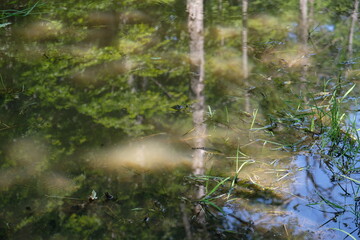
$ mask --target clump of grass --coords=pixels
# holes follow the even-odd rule
[[[35,8],[40,5],[40,1],[37,1],[37,2],[30,6],[26,8],[20,10],[14,9],[12,9],[0,10],[0,22],[1,20],[3,21],[11,17],[15,17],[19,16],[23,17],[27,16],[32,13]],[[2,22],[4,23],[0,23],[0,28],[6,27],[7,26],[11,24],[11,22]]]
[[[360,187],[357,186],[358,182],[352,175],[360,172],[359,160],[360,142],[358,133],[359,129],[356,129],[356,118],[349,122],[349,116],[345,107],[351,94],[355,88],[355,85],[344,91],[340,85],[335,86],[333,90],[328,90],[330,85],[328,81],[322,93],[315,94],[312,99],[313,105],[302,111],[302,104],[310,105],[306,102],[289,105],[289,111],[284,113],[279,118],[274,119],[269,126],[259,122],[257,109],[253,110],[252,118],[245,122],[251,133],[259,133],[252,141],[244,146],[261,142],[263,146],[270,145],[269,149],[275,150],[292,150],[310,148],[316,145],[316,151],[324,157],[324,161],[333,175],[331,181],[335,181],[344,191],[344,196],[358,198]],[[256,161],[240,151],[240,147],[238,145],[235,157],[226,157],[235,159],[232,165],[235,169],[224,177],[207,176],[196,176],[192,179],[203,186],[206,190],[203,196],[194,200],[203,210],[211,215],[215,211],[225,215],[229,215],[222,207],[224,203],[229,203],[239,198],[256,199],[271,199],[271,204],[281,204],[283,200],[282,196],[277,195],[275,191],[261,186],[254,182],[238,178],[248,164],[252,164]],[[353,204],[343,204],[327,198],[329,196],[319,194],[320,202],[314,205],[324,204],[333,209],[338,217],[348,212],[353,212],[357,219],[359,219],[357,211],[352,209]],[[218,115],[222,114],[221,110],[208,107],[208,122],[221,122],[227,129],[232,130],[228,109],[225,109],[222,120]],[[282,131],[281,126],[287,132],[292,129],[299,135],[292,136],[296,142],[292,143],[293,147],[286,143],[280,138],[273,138],[281,135]],[[278,180],[282,180],[291,173],[285,173]],[[269,141],[266,136],[272,137]],[[277,130],[276,122],[279,126]],[[214,123],[214,127],[219,126]],[[231,145],[234,150],[235,146]]]
[[[358,163],[357,158],[360,149],[359,138],[356,127],[355,121],[354,119],[350,125],[347,121],[349,118],[347,113],[343,111],[344,101],[354,89],[355,85],[354,85],[343,95],[339,97],[340,90],[339,86],[335,89],[327,106],[326,107],[320,106],[316,106],[315,109],[316,115],[320,117],[320,133],[322,134],[320,139],[319,149],[331,158],[331,164],[337,168],[341,173],[346,175],[355,172],[357,163]]]
[[[322,105],[316,104],[316,100],[313,99],[315,104],[312,108],[312,114],[306,123],[310,123],[309,128],[311,132],[317,132],[319,139],[315,145],[317,146],[317,152],[320,152],[328,169],[333,175],[330,180],[337,183],[340,188],[344,191],[344,196],[349,197],[353,197],[355,205],[351,204],[343,204],[332,201],[319,193],[317,193],[322,201],[314,205],[325,204],[335,210],[336,214],[332,220],[346,212],[352,212],[355,216],[355,220],[359,218],[356,208],[356,204],[360,190],[359,181],[352,177],[352,175],[360,173],[360,166],[359,162],[360,152],[360,142],[359,135],[356,123],[356,118],[350,120],[349,113],[345,110],[345,106],[350,94],[355,89],[355,84],[351,87],[342,95],[342,85],[337,85],[331,94],[329,91],[328,99],[323,100]],[[355,239],[351,234],[354,232],[348,233],[343,230],[332,228],[346,234],[351,238]]]

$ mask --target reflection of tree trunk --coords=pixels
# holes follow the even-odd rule
[[[353,52],[353,41],[355,28],[355,24],[358,18],[358,14],[359,2],[360,1],[356,0],[354,2],[354,7],[353,12],[351,16],[351,22],[349,34],[348,38],[347,57],[347,61],[351,61]],[[351,65],[348,65],[347,69],[345,73],[345,77],[347,80],[349,73],[350,68],[351,70]]]
[[[301,49],[300,47],[301,54],[307,55],[308,49],[307,42],[308,44],[308,29],[309,25],[308,12],[308,0],[300,0],[300,13],[299,34],[299,38],[300,44],[302,44]],[[307,74],[308,66],[303,64],[302,69],[301,77],[300,79],[304,83],[300,85],[301,90],[307,86],[304,84],[307,80]]]
[[[304,44],[306,44],[308,39],[308,0],[300,0],[300,14],[301,14],[300,18],[300,22],[299,27],[300,27],[299,31],[300,35],[300,42]]]
[[[242,66],[243,74],[245,81],[245,86],[249,87],[248,86],[247,79],[249,74],[248,63],[248,45],[247,47],[248,41],[248,33],[247,22],[247,18],[248,0],[242,0]],[[247,91],[245,94],[245,110],[246,112],[250,112],[250,95]]]
[[[204,147],[204,139],[206,132],[206,127],[204,123],[205,100],[204,91],[204,47],[203,24],[203,4],[202,0],[188,0],[188,4],[189,20],[188,25],[190,36],[190,93],[191,97],[195,102],[193,105],[193,122],[195,130],[195,136],[194,147],[197,148]],[[193,165],[195,174],[204,174],[204,151],[200,150],[195,150],[194,164]]]
[[[356,0],[354,2],[354,7],[353,12],[351,18],[351,22],[349,34],[348,41],[347,56],[348,60],[352,58],[353,48],[353,41],[355,26],[356,20],[357,22],[358,14],[359,2],[360,1]]]
[[[308,28],[313,27],[314,19],[314,1],[316,0],[309,0],[310,4],[309,14],[308,21]]]
[[[223,21],[224,23],[223,12],[223,5],[222,0],[218,0],[218,10],[220,14],[221,18],[220,17],[222,23]],[[221,46],[224,46],[224,34],[221,34]]]
[[[188,22],[188,26],[190,37],[190,95],[194,102],[192,106],[193,113],[194,135],[194,148],[200,148],[205,146],[206,125],[204,123],[205,100],[204,91],[205,86],[204,83],[204,38],[203,31],[204,33],[203,24],[203,0],[187,0]],[[204,151],[200,149],[194,150],[193,171],[195,175],[203,175],[205,171],[205,155]],[[205,217],[204,212],[199,204],[194,208],[198,217],[197,219],[200,223],[205,224]],[[205,187],[201,185],[197,187],[196,196],[199,199],[205,195]]]
[[[186,212],[185,204],[183,203],[180,204],[180,209],[182,213],[182,218],[185,230],[186,236],[187,239],[190,240],[192,239],[191,227],[190,224],[189,219]]]
[[[248,0],[242,0],[242,43],[242,57],[243,73],[245,80],[248,76],[248,51],[247,53],[248,48],[247,44],[248,38],[247,19]]]
[[[129,87],[130,85],[131,93],[133,93],[137,92],[137,89],[136,89],[134,76],[131,74],[128,78],[128,82],[127,80]]]
[[[144,77],[140,83],[141,85],[138,84],[137,80],[134,75],[131,74],[128,79],[127,82],[131,90],[131,93],[135,94],[141,90],[141,89],[144,90],[146,89],[147,81],[146,77],[145,79]],[[135,124],[139,125],[143,124],[144,120],[144,116],[142,115],[137,115],[135,119]]]

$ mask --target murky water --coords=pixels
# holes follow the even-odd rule
[[[0,160],[0,239],[337,239],[344,239],[349,234],[359,238],[359,123],[358,86],[345,93],[359,81],[357,54],[360,44],[355,30],[350,52],[351,15],[355,6],[346,2],[340,4],[309,1],[307,16],[299,14],[299,1],[249,2],[247,29],[248,61],[243,56],[241,5],[238,1],[205,1],[205,67],[206,131],[202,137],[193,127],[194,106],[197,102],[189,97],[190,64],[186,1],[163,0],[129,1],[61,1],[30,3],[26,1],[5,1],[0,4],[0,44]],[[205,176],[193,176],[193,157],[199,152],[205,156]],[[331,129],[337,128],[334,119],[342,120],[340,135],[331,135]],[[204,146],[193,145],[199,137],[206,140]],[[202,189],[206,195],[201,197],[196,189]]]

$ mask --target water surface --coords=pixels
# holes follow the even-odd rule
[[[6,1],[0,4],[1,13],[0,96],[0,188],[1,194],[0,235],[2,239],[276,239],[342,239],[347,236],[340,229],[358,237],[359,227],[359,192],[358,135],[353,131],[354,140],[347,151],[351,156],[333,154],[331,141],[326,139],[326,126],[332,125],[327,114],[335,90],[339,99],[359,80],[357,51],[359,47],[358,36],[355,32],[352,53],[347,52],[353,5],[348,3],[310,3],[306,19],[300,17],[298,1],[272,1],[249,3],[248,18],[248,78],[243,70],[241,5],[236,1],[205,1],[205,84],[207,136],[205,146],[194,150],[193,141],[200,136],[193,135],[192,116],[194,103],[189,97],[189,40],[185,1],[160,0],[136,1],[100,1],[40,2],[35,6],[24,1]],[[349,114],[348,127],[355,121],[355,129],[359,129],[358,86],[343,99],[339,112]],[[204,151],[206,158],[206,176],[193,176],[191,167],[195,151]],[[200,203],[205,213],[205,223],[200,223],[194,209],[199,203],[194,189],[203,185],[208,195]],[[352,164],[349,171],[342,167],[347,161]],[[345,140],[339,142],[338,146],[345,146]]]

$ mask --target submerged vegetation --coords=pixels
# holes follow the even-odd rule
[[[351,24],[357,6],[345,1],[249,1],[205,1],[204,10],[204,64],[197,69],[196,41],[188,34],[186,0],[130,0],[126,1],[90,0],[56,2],[5,0],[0,3],[0,67],[0,209],[7,209],[0,214],[0,239],[302,239],[357,238],[360,226],[359,165],[360,140],[358,70],[358,57],[353,55],[360,46],[359,38],[349,35],[357,25]],[[189,93],[189,80],[195,81],[204,72],[204,90],[198,86],[200,101]],[[191,164],[199,152],[204,158],[204,173],[195,172]],[[197,112],[204,113],[199,125],[206,126],[206,131],[198,131],[193,123]],[[300,3],[308,3],[308,12]],[[191,40],[196,45],[189,47]]]

